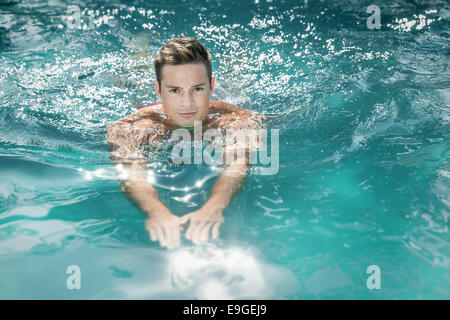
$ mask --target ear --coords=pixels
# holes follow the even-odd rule
[[[155,87],[155,88],[157,95],[160,100],[162,100],[161,98],[161,94],[159,88],[159,84],[157,80],[154,81]]]
[[[210,96],[212,96],[213,92],[214,92],[215,78],[216,77],[212,76],[211,81],[211,82]]]

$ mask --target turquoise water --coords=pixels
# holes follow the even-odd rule
[[[450,203],[449,132],[450,110],[449,36],[450,8],[445,1],[182,1],[109,1],[103,5],[90,1],[10,1],[0,1],[0,298],[77,299],[131,298],[146,299],[266,298],[285,299],[448,299],[450,295],[448,218]],[[108,124],[135,111],[137,103],[157,99],[151,84],[155,76],[150,62],[164,42],[181,33],[196,37],[210,49],[218,85],[214,98],[233,103],[268,115],[272,128],[279,129],[279,172],[275,175],[249,175],[246,185],[226,210],[219,240],[198,247],[185,240],[181,248],[170,252],[151,242],[144,228],[145,215],[124,197],[104,138]],[[180,215],[196,210],[208,196],[217,173],[206,166],[190,166],[158,174],[160,195],[174,213]],[[81,271],[81,290],[68,290],[66,267],[77,264]],[[368,29],[366,8],[374,3],[380,7],[381,29]],[[367,289],[368,266],[377,264],[381,273],[381,289]],[[80,24],[65,18],[69,4],[80,8]],[[129,79],[121,88],[121,78]]]

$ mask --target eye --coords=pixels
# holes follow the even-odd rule
[[[197,87],[196,86],[195,91],[199,92],[205,90],[201,87]]]
[[[177,93],[178,92],[178,88],[173,88],[168,91],[172,93]]]

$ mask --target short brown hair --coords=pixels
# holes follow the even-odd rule
[[[190,63],[204,63],[209,78],[209,82],[211,85],[212,75],[212,63],[211,65],[212,58],[207,49],[195,38],[181,35],[166,43],[159,51],[154,60],[155,72],[159,86],[161,86],[161,72],[162,68],[165,64],[174,65],[178,65]]]

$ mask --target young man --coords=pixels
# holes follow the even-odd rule
[[[200,209],[180,217],[173,214],[159,199],[157,190],[146,179],[146,159],[140,151],[140,147],[165,138],[170,130],[194,126],[194,121],[202,121],[202,125],[208,128],[223,129],[260,128],[263,116],[229,104],[210,100],[214,87],[215,79],[212,75],[211,56],[205,47],[193,37],[178,36],[163,46],[155,58],[154,63],[156,74],[155,87],[157,95],[162,103],[142,108],[138,111],[108,126],[108,141],[112,146],[111,158],[127,167],[127,176],[122,182],[122,191],[147,214],[145,225],[152,241],[159,241],[162,246],[170,249],[180,245],[180,231],[189,223],[189,227],[186,232],[186,238],[196,243],[208,241],[209,237],[216,239],[219,235],[219,229],[224,220],[223,213],[236,191],[240,188],[248,168],[248,154],[230,163],[216,181],[211,191],[210,197]]]

